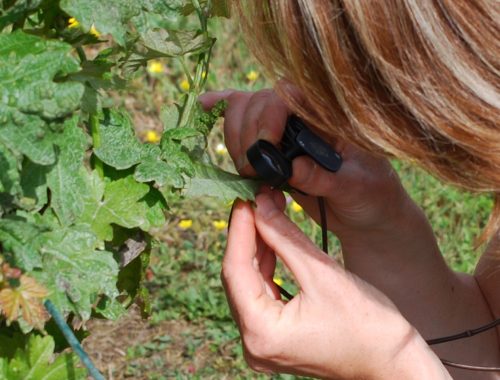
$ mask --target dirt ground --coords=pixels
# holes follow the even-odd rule
[[[165,373],[175,370],[188,374],[195,373],[197,368],[203,368],[212,354],[207,345],[202,344],[196,348],[194,355],[186,355],[186,347],[185,340],[187,335],[192,336],[202,335],[203,328],[182,320],[176,321],[163,321],[154,325],[143,319],[137,309],[131,308],[130,313],[117,321],[93,320],[89,322],[88,327],[91,334],[83,343],[85,349],[89,354],[97,367],[108,380],[129,378],[140,379],[150,379],[151,375],[148,370],[153,365],[149,364],[154,362],[155,370],[161,371],[161,364],[164,364]],[[153,347],[153,351],[149,351],[142,357],[131,357],[128,348],[146,346],[152,342],[164,340],[166,336],[169,344],[162,348],[162,344]],[[130,364],[144,371],[142,375],[130,372]]]

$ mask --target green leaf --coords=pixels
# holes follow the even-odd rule
[[[15,153],[21,153],[29,157],[33,162],[43,165],[48,165],[54,163],[55,155],[52,145],[52,135],[46,127],[47,121],[65,117],[79,107],[84,87],[79,83],[59,80],[56,84],[54,78],[63,76],[79,69],[78,63],[71,55],[72,46],[56,40],[48,40],[24,33],[20,30],[9,34],[0,34],[0,87],[2,91],[0,98],[0,141]]]
[[[150,223],[147,217],[148,208],[146,203],[142,199],[149,191],[149,185],[136,182],[132,176],[128,176],[114,181],[105,182],[94,172],[91,178],[91,189],[89,201],[86,205],[85,209],[78,221],[89,224],[99,239],[109,241],[113,239],[113,233],[112,224],[116,224],[123,227],[130,228],[138,227],[146,231],[151,227]]]
[[[18,170],[18,159],[5,145],[0,142],[0,193],[4,192],[11,195],[15,195],[19,192],[20,188],[19,181],[20,183],[20,178]]]
[[[82,99],[82,110],[88,113],[96,113],[101,110],[102,104],[102,100],[98,93],[101,90],[113,89],[118,90],[125,88],[125,80],[114,74],[111,71],[115,64],[104,56],[82,62],[82,70],[68,77],[72,80],[77,81],[85,85],[85,89]]]
[[[173,104],[168,106],[164,106],[161,110],[160,118],[162,122],[165,131],[174,128],[178,125],[180,115],[179,108],[180,106],[177,104]]]
[[[96,312],[100,314],[103,317],[109,320],[116,320],[127,313],[127,309],[116,299],[111,299],[108,297],[103,297],[96,306]]]
[[[4,1],[0,7],[0,31],[8,25],[16,22],[26,17],[38,8],[42,1],[43,0],[18,0],[13,2],[11,1],[8,2]]]
[[[134,178],[139,182],[147,182],[154,181],[160,186],[169,185],[178,188],[182,188],[184,181],[182,176],[176,168],[176,167],[166,162],[159,159],[145,161],[138,165],[134,173]]]
[[[143,33],[154,28],[159,28],[171,30],[179,28],[183,19],[180,10],[184,4],[185,0],[170,0],[167,2],[163,0],[145,0],[141,2],[142,10],[139,15],[135,16],[132,20],[132,22],[140,33]]]
[[[73,0],[61,0],[60,5],[62,9],[77,20],[81,24],[83,29],[87,32],[94,26],[100,34],[111,34],[117,43],[123,46],[126,42],[127,24],[131,18],[139,14],[140,10],[140,3],[132,0],[116,0],[112,1],[90,0],[85,1]]]
[[[80,83],[60,81],[54,83],[55,76],[60,77],[79,70],[78,61],[71,56],[72,46],[63,42],[45,39],[18,31],[8,34],[0,34],[0,85],[2,89],[2,103],[10,109],[16,109],[25,113],[39,115],[46,119],[54,119],[63,117],[70,113],[78,107],[83,91],[83,87]]]
[[[50,291],[49,297],[61,313],[76,312],[84,322],[90,317],[92,306],[102,293],[113,299],[118,295],[116,285],[118,266],[111,253],[94,249],[98,242],[93,232],[85,225],[77,225],[70,227],[44,233],[40,238],[42,256],[43,271],[35,271],[30,274]]]
[[[40,255],[38,251],[38,243],[37,239],[42,232],[46,230],[44,227],[31,223],[20,217],[13,216],[0,219],[0,243],[3,248],[3,256],[9,261],[11,265],[27,271],[31,271],[35,268],[40,268],[42,264]]]
[[[202,197],[209,196],[221,199],[225,202],[229,202],[237,198],[244,200],[255,200],[255,194],[259,187],[259,183],[254,180],[246,179],[234,174],[226,172],[215,166],[211,166],[198,164],[195,168],[195,173],[193,177],[187,180],[186,187],[183,194],[188,197]]]
[[[175,128],[166,130],[163,135],[162,138],[171,140],[175,140],[180,141],[187,138],[201,135],[200,131],[194,128],[185,127],[183,128]]]
[[[78,127],[78,117],[74,117],[66,122],[62,133],[56,134],[54,138],[54,142],[57,148],[57,161],[50,171],[47,176],[47,183],[52,195],[51,204],[62,225],[64,226],[72,224],[82,212],[84,207],[84,200],[87,196],[86,192],[87,188],[86,182],[87,174],[86,170],[83,166],[83,161],[87,144],[87,138],[82,129]]]
[[[180,189],[184,184],[183,173],[190,174],[194,173],[194,167],[187,153],[182,151],[182,146],[177,142],[195,136],[200,136],[200,132],[190,128],[175,128],[167,130],[162,139],[162,149],[156,145],[140,143],[135,136],[131,120],[126,111],[105,110],[99,122],[100,146],[94,150],[96,156],[108,165],[120,170],[127,169],[137,164],[133,177],[139,182],[155,182],[160,186],[170,185]]]
[[[188,176],[192,176],[195,171],[195,167],[189,155],[181,150],[182,146],[178,143],[163,139],[161,143],[162,154],[162,158],[172,167],[179,173],[187,174]]]
[[[189,31],[187,30],[177,31],[161,29],[148,30],[148,31],[142,35],[142,40],[145,47],[161,56],[168,57],[176,57],[185,55],[189,53],[199,53],[207,50],[212,46],[216,39],[208,38],[197,31]]]
[[[75,354],[69,353],[59,355],[54,361],[54,339],[50,336],[31,335],[25,349],[18,349],[14,357],[10,361],[7,368],[4,369],[4,373],[8,374],[6,379],[41,380],[86,379],[86,373],[85,369],[76,367],[78,360]],[[4,361],[4,368],[6,363]]]
[[[143,149],[142,145],[135,136],[134,131],[130,117],[125,111],[108,110],[104,110],[99,120],[99,124],[98,128],[100,137],[100,146],[93,150],[96,156],[105,163],[117,169],[126,169],[139,163],[143,154]]]
[[[0,104],[0,142],[3,142],[9,149],[18,154],[24,154],[31,160],[36,163],[43,165],[51,165],[55,160],[55,155],[51,138],[51,131],[44,130],[45,122],[35,115],[27,115],[14,110],[9,111],[12,117],[11,122],[7,122],[1,126],[1,118],[7,114],[6,108]]]

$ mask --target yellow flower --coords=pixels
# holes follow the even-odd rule
[[[190,84],[188,80],[186,79],[185,79],[181,81],[179,85],[182,90],[188,92],[190,88]]]
[[[95,37],[98,38],[100,37],[100,32],[96,29],[94,25],[92,25],[90,29],[89,33]]]
[[[70,19],[69,17],[68,23],[68,27],[71,28],[75,28],[79,27],[80,23],[75,19],[77,18],[72,17]]]
[[[205,79],[207,75],[207,72],[206,71],[202,71],[202,75],[201,73],[202,79]]]
[[[247,80],[251,82],[252,82],[256,81],[259,77],[259,73],[258,72],[254,70],[250,70],[246,75]]]
[[[183,219],[179,221],[178,226],[180,228],[185,230],[191,228],[193,223],[194,222],[190,219]]]
[[[277,277],[275,277],[274,279],[273,277],[273,282],[279,286],[282,286],[283,284],[283,280],[281,278]]]
[[[215,151],[217,154],[224,155],[228,153],[227,149],[224,144],[220,143],[216,145]]]
[[[301,212],[303,209],[297,202],[293,201],[291,205],[291,209],[295,212]]]
[[[155,143],[159,142],[161,138],[156,131],[152,130],[148,130],[146,133],[145,137],[146,141],[151,143]]]
[[[212,224],[215,228],[215,229],[220,231],[226,229],[228,225],[228,223],[224,220],[215,220],[217,221],[213,221]]]
[[[164,64],[161,62],[157,60],[152,60],[148,62],[147,72],[154,74],[163,73],[165,69]]]

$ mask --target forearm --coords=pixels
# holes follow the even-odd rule
[[[419,300],[431,300],[436,298],[436,289],[440,289],[443,294],[453,292],[457,279],[454,273],[449,269],[440,253],[433,231],[424,214],[412,200],[408,197],[404,204],[398,208],[402,211],[377,230],[361,231],[343,231],[339,233],[344,261],[346,268],[374,285],[391,298],[405,315],[413,316],[417,308],[421,308]],[[449,307],[444,304],[441,308],[445,309]],[[415,323],[414,316],[411,322]],[[435,310],[440,313],[443,311]]]
[[[355,236],[343,235],[341,240],[346,268],[371,283],[391,298],[403,314],[419,331],[426,339],[449,335],[486,324],[492,320],[491,311],[474,277],[452,272],[447,266],[440,253],[432,230],[424,215],[416,205],[407,205],[405,216],[394,225],[394,232],[382,231]],[[441,357],[457,362],[481,365],[494,365],[498,363],[497,336],[491,331],[475,337],[434,347],[436,351]],[[455,379],[495,379],[496,374],[480,374],[457,370],[451,370]]]

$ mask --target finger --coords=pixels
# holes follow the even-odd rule
[[[227,96],[228,105],[225,112],[224,123],[224,137],[228,152],[235,164],[236,168],[241,167],[241,163],[237,160],[242,156],[242,150],[240,144],[240,139],[243,123],[243,116],[249,100],[252,94],[238,91],[236,91]]]
[[[285,211],[286,207],[286,199],[284,194],[281,190],[274,189],[268,185],[262,185],[259,189],[258,194],[265,193],[270,195],[275,204],[277,208],[283,212]]]
[[[281,299],[280,293],[278,288],[274,282],[274,275],[276,267],[276,257],[274,253],[271,249],[262,239],[258,233],[257,235],[257,245],[259,254],[257,256],[258,265],[262,276],[262,282],[266,292],[268,296],[272,299],[277,300]]]
[[[311,158],[307,156],[301,156],[293,160],[292,164],[293,174],[289,181],[291,186],[307,194],[314,196],[324,196],[334,198],[335,196],[344,185],[361,174],[357,165],[348,160],[344,160],[340,169],[336,172],[331,172],[323,168]]]
[[[270,247],[264,242],[259,234],[257,233],[258,245],[262,248],[258,250],[257,258],[259,262],[259,267],[263,277],[264,285],[270,297],[277,300],[281,299],[280,291],[274,281],[274,276],[276,265],[276,256]],[[284,211],[286,207],[286,200],[283,192],[264,185],[259,189],[259,193],[265,193],[270,195],[279,210]]]
[[[283,102],[271,88],[254,93],[248,103],[243,120],[243,125],[242,132],[240,136],[240,144],[242,152],[242,157],[238,160],[241,164],[239,168],[240,173],[244,175],[252,176],[256,173],[249,163],[246,154],[247,150],[259,139],[263,139],[274,144],[278,144],[282,137],[288,114],[288,110]]]
[[[266,294],[265,289],[263,285],[262,276],[257,265],[255,264],[257,251],[257,236],[255,225],[254,213],[249,204],[238,200],[234,205],[228,237],[227,246],[222,265],[222,278],[227,297],[232,308],[235,318],[239,318],[239,315],[251,313],[255,310],[259,299]]]
[[[292,272],[301,288],[307,291],[315,281],[318,268],[324,267],[325,263],[329,265],[335,263],[315,246],[289,218],[278,208],[270,194],[262,193],[257,196],[256,201],[257,206],[255,214],[255,219],[257,230],[264,241],[284,263]]]
[[[204,110],[207,111],[211,110],[218,101],[227,99],[232,93],[237,91],[232,89],[228,89],[221,91],[210,91],[203,94],[198,97],[198,100],[201,104]]]

